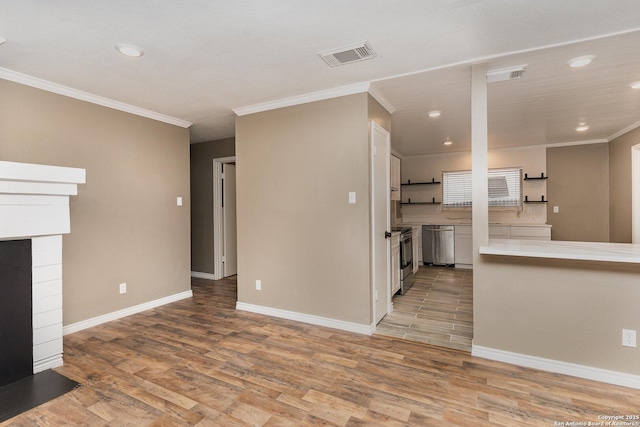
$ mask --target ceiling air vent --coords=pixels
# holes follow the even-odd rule
[[[505,81],[512,80],[520,79],[523,75],[526,67],[526,65],[523,65],[515,67],[500,69],[487,72],[487,83],[493,83]]]
[[[333,67],[363,60],[371,59],[377,56],[375,52],[366,41],[351,45],[317,53],[329,66]]]

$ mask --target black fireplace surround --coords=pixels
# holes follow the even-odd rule
[[[15,240],[13,241],[0,241],[0,387],[31,375],[33,371],[33,338],[32,315],[32,259],[31,240]]]

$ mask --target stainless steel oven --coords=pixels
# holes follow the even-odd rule
[[[403,294],[412,286],[414,281],[413,270],[413,243],[412,245],[413,233],[412,228],[401,228],[400,249],[401,271],[401,278],[400,293]]]

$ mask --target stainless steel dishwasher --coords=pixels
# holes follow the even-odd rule
[[[424,265],[453,265],[455,262],[454,241],[454,226],[444,225],[422,225],[422,239],[423,261]]]

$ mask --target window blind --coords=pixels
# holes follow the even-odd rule
[[[502,169],[490,169],[488,172],[488,203],[490,207],[522,207],[522,168],[504,168]],[[470,207],[472,204],[472,178],[471,171],[454,171],[450,172],[443,172],[443,208],[451,208]]]

